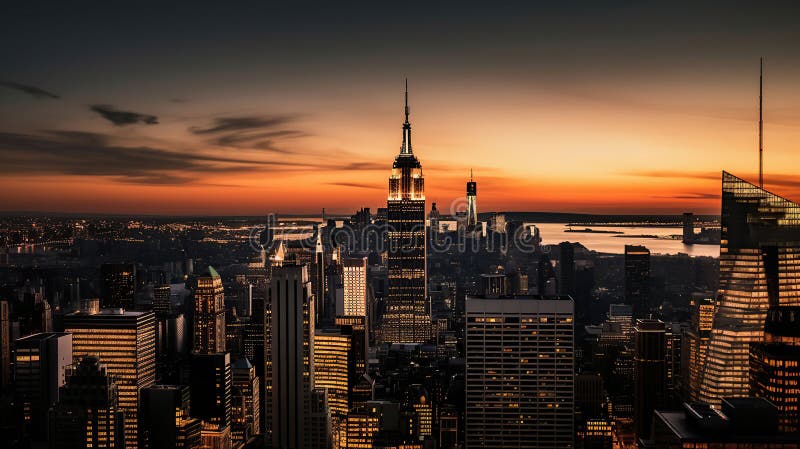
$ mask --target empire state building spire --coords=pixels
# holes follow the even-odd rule
[[[410,110],[408,104],[408,82],[406,77],[405,84],[405,121],[403,125],[403,142],[401,148],[400,155],[412,155],[411,136],[411,126],[409,120],[409,116]]]

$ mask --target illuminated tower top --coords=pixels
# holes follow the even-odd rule
[[[476,204],[477,184],[474,180],[472,168],[470,170],[470,179],[466,184],[467,206],[467,228],[471,230],[477,225],[477,211]]]
[[[392,174],[389,180],[389,195],[388,199],[391,201],[408,200],[425,200],[424,191],[424,181],[420,162],[412,152],[411,137],[411,126],[409,120],[408,91],[406,79],[405,102],[405,120],[403,124],[403,138],[399,154],[395,159],[392,169]]]

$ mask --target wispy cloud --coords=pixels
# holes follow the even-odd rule
[[[14,82],[10,81],[0,81],[0,86],[19,91],[27,94],[36,98],[43,99],[59,99],[60,96],[51,92],[50,92],[38,87]]]
[[[717,199],[721,198],[719,194],[707,193],[680,193],[682,194],[669,195],[657,196],[653,196],[653,198],[666,199],[685,199],[694,200]]]
[[[369,184],[349,182],[331,182],[326,184],[328,185],[348,187],[354,188],[371,189],[375,189],[379,190],[385,187],[376,185]]]
[[[99,104],[90,105],[90,110],[96,112],[116,126],[123,126],[141,123],[149,125],[159,124],[158,119],[155,115],[144,114],[128,111],[120,110],[111,105]]]
[[[217,146],[256,150],[285,154],[299,154],[304,152],[288,144],[288,140],[311,136],[309,132],[295,128],[299,115],[282,114],[283,115],[222,117],[215,118],[211,124],[204,126],[194,126],[189,128],[190,133],[200,136],[206,136],[209,144]]]
[[[54,174],[109,177],[119,182],[142,184],[175,185],[195,183],[208,174],[303,169],[314,168],[302,163],[241,158],[144,146],[125,146],[117,144],[108,135],[76,131],[46,131],[36,134],[0,133],[0,157],[4,162],[0,167],[0,174]]]

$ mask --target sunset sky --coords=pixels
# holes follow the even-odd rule
[[[385,207],[388,175],[402,138],[403,78],[409,77],[413,147],[425,172],[427,200],[446,210],[462,196],[470,168],[476,171],[479,211],[513,210],[604,213],[719,213],[720,172],[724,169],[746,179],[757,180],[758,59],[765,58],[765,181],[768,189],[794,200],[800,199],[800,19],[795,5],[758,7],[758,3],[724,3],[568,2],[560,6],[507,2],[426,4],[412,2],[322,3],[286,1],[274,6],[188,3],[154,8],[132,3],[0,7],[0,211],[172,214],[238,214],[350,212],[359,207]]]

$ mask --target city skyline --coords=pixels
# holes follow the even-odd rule
[[[427,199],[445,211],[461,198],[472,167],[481,186],[480,211],[526,210],[587,213],[712,213],[719,211],[719,175],[723,168],[754,182],[758,175],[758,58],[765,57],[765,187],[796,199],[800,189],[789,168],[800,164],[792,144],[800,135],[799,89],[793,85],[800,71],[792,51],[798,32],[781,7],[756,8],[754,4],[723,12],[705,4],[690,10],[619,2],[578,8],[509,4],[486,13],[467,4],[458,10],[431,6],[398,10],[370,7],[317,8],[302,15],[290,7],[256,7],[234,12],[201,5],[191,11],[168,7],[151,16],[138,11],[64,8],[59,15],[44,14],[33,6],[11,11],[16,18],[3,32],[2,54],[10,63],[0,78],[0,154],[5,162],[0,181],[1,211],[207,215],[312,214],[325,209],[332,213],[385,204],[386,166],[396,153],[404,76],[409,78],[417,155],[426,161]],[[102,41],[79,27],[105,35]],[[147,23],[150,33],[132,32]],[[617,30],[624,24],[633,40]],[[413,32],[403,28],[413,16]]]

